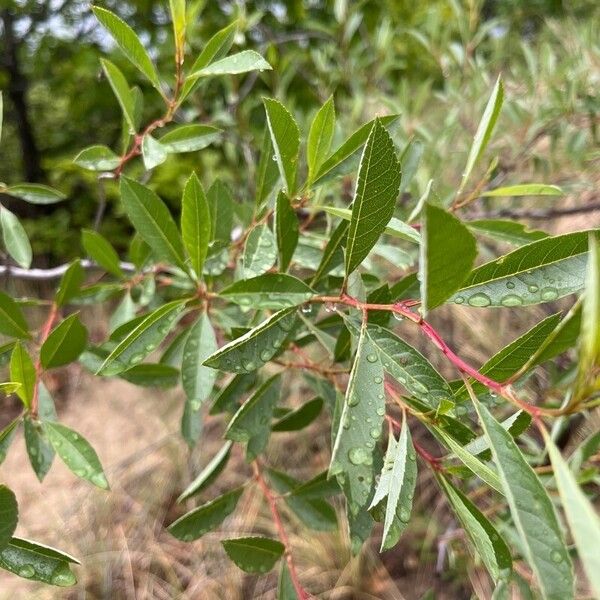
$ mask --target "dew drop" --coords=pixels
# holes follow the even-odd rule
[[[301,308],[301,312],[306,315],[307,315],[311,314],[312,310],[312,306],[310,305],[303,305]]]
[[[73,572],[69,568],[66,564],[61,564],[54,570],[50,578],[52,584],[63,587],[71,586],[75,584],[77,580]]]
[[[510,294],[505,296],[501,300],[501,305],[509,307],[522,305],[524,300],[515,294]]]
[[[378,376],[377,375],[374,379],[374,383],[377,384],[381,384],[383,380],[382,377]]]
[[[528,288],[529,292],[532,293],[536,293],[539,289],[540,288],[536,285],[529,285]]]
[[[471,296],[468,300],[468,304],[475,307],[485,307],[490,305],[491,301],[488,295],[483,293],[478,293]]]
[[[242,366],[246,371],[250,372],[254,370],[255,369],[255,365],[253,361],[248,360],[242,362]]]
[[[553,551],[551,557],[553,562],[558,564],[558,563],[562,562],[563,559],[561,553],[558,551]]]
[[[541,295],[542,300],[547,301],[551,301],[557,299],[558,295],[558,291],[554,288],[548,287],[543,289],[542,288]]]
[[[454,300],[454,301],[456,304],[460,304],[464,303],[464,297],[462,296],[457,296]]]
[[[261,361],[266,362],[271,358],[271,351],[266,349],[261,351],[260,356]]]
[[[348,405],[351,406],[355,406],[359,404],[360,399],[358,395],[359,394],[351,394],[349,398],[348,399]]]
[[[513,281],[510,281],[506,282],[506,287],[509,289],[514,289],[515,287],[515,283]]]
[[[280,339],[275,339],[272,341],[272,345],[274,349],[278,349],[281,346],[282,342]]]
[[[325,311],[329,313],[331,313],[336,312],[337,308],[337,306],[335,303],[327,302],[325,305]]]
[[[145,351],[149,353],[150,352],[151,352],[155,349],[156,345],[151,343],[145,346]]]
[[[35,570],[33,566],[29,564],[25,564],[20,567],[19,567],[17,572],[19,576],[23,577],[24,578],[30,578],[34,576],[35,574]]]
[[[377,415],[381,416],[385,415],[385,407],[377,407],[376,411]]]
[[[393,318],[399,321],[405,320],[403,319],[406,318],[402,315],[396,312],[393,312]]]
[[[373,363],[377,362],[377,355],[373,353],[369,354],[368,354],[366,358],[368,362]]]
[[[195,399],[190,401],[190,407],[193,411],[197,411],[201,409],[202,404],[200,400]]]
[[[403,508],[400,511],[399,516],[400,520],[405,523],[409,522],[410,515],[409,511],[407,509]]]
[[[381,435],[381,430],[378,428],[372,428],[370,431],[370,436],[374,439],[379,439]]]
[[[274,153],[274,155],[272,155],[272,159],[273,161],[277,161],[277,157]]]
[[[365,448],[361,447],[357,447],[349,450],[348,457],[351,463],[355,465],[368,464],[373,460],[370,455]]]
[[[142,353],[136,353],[131,356],[130,361],[131,364],[136,364],[140,362],[144,357]]]

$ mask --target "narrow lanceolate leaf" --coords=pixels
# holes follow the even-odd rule
[[[376,490],[370,508],[377,506],[383,499],[387,498],[385,509],[384,527],[381,547],[381,551],[392,548],[398,541],[409,520],[413,504],[412,499],[416,482],[417,469],[416,464],[416,455],[413,447],[409,429],[404,419],[397,443],[393,435],[390,435],[383,470]]]
[[[169,0],[169,5],[172,23],[173,25],[174,38],[177,56],[177,59],[183,61],[183,57],[185,41],[186,19],[186,0]]]
[[[77,584],[77,578],[71,570],[69,563],[80,564],[76,559],[69,555],[50,547],[27,540],[14,537],[0,553],[0,567],[9,571],[21,577],[34,580],[53,585],[63,587],[71,586]]]
[[[484,219],[465,222],[466,225],[476,234],[482,235],[496,240],[506,242],[517,245],[524,245],[542,239],[547,238],[548,234],[539,230],[533,230],[521,223],[509,220],[495,219]]]
[[[31,405],[31,401],[33,397],[36,378],[36,372],[34,364],[29,354],[25,348],[21,343],[17,343],[14,348],[11,356],[10,365],[10,376],[11,380],[20,384],[16,392],[28,409]]]
[[[312,180],[326,158],[329,152],[333,138],[335,126],[335,108],[333,100],[333,96],[330,96],[316,114],[313,120],[309,131],[307,143],[307,161],[309,173],[309,181],[313,181]]]
[[[145,169],[150,170],[163,163],[168,158],[168,151],[161,143],[149,134],[143,136],[142,147],[142,157]]]
[[[297,215],[291,204],[289,197],[281,191],[276,199],[276,208],[274,218],[274,225],[279,261],[279,270],[285,272],[288,268],[291,261],[298,242],[299,230],[299,225]]]
[[[256,227],[249,234],[245,244],[242,264],[243,266],[244,277],[248,278],[263,274],[273,266],[277,257],[277,248],[273,234],[267,225],[263,224]]]
[[[197,411],[205,400],[210,396],[218,373],[213,369],[204,365],[204,360],[213,354],[218,348],[215,333],[207,314],[204,312],[190,329],[184,346],[181,370],[183,388],[187,398],[192,404],[192,408]]]
[[[463,528],[477,551],[477,555],[484,563],[492,578],[496,581],[507,577],[512,566],[510,550],[496,529],[474,504],[459,490],[452,485],[443,475],[436,475],[437,480],[449,501]]]
[[[299,279],[288,274],[266,273],[253,278],[238,281],[227,287],[219,294],[245,308],[264,309],[281,309],[299,305],[308,301],[316,292]]]
[[[367,507],[371,501],[374,477],[373,468],[376,443],[381,436],[385,410],[385,403],[383,381],[383,366],[376,347],[367,333],[364,325],[360,333],[356,355],[352,369],[333,450],[329,471],[330,475],[337,475],[339,480],[343,481],[349,507],[359,509]],[[359,510],[352,510],[356,515]]]
[[[160,144],[169,153],[183,153],[197,151],[206,147],[218,138],[222,130],[212,126],[200,124],[189,124],[187,125],[179,125],[171,129],[159,139]]]
[[[424,231],[422,237],[420,267],[421,295],[423,306],[426,312],[440,305],[459,289],[471,271],[473,266],[477,251],[475,239],[466,227],[455,217],[441,208],[426,203],[423,213],[422,227]]]
[[[563,190],[559,187],[560,186],[536,183],[532,183],[528,184],[521,184],[503,187],[485,191],[480,194],[483,196],[490,197],[543,196],[559,196],[564,194]]]
[[[240,74],[252,71],[257,71],[271,70],[271,65],[259,54],[252,50],[245,50],[216,61],[198,70],[190,72],[189,77],[193,78],[200,77],[223,75]]]
[[[161,343],[175,324],[177,319],[185,307],[185,300],[175,300],[157,309],[145,317],[123,338],[106,359],[97,373],[106,376],[115,375],[139,363]]]
[[[41,347],[40,354],[41,363],[45,369],[53,368],[67,364],[76,360],[85,348],[87,342],[88,334],[86,328],[81,324],[78,314],[72,314],[60,323],[49,335]]]
[[[271,429],[270,424],[274,410],[280,395],[280,375],[275,375],[266,381],[238,410],[230,422],[225,434],[226,438],[235,441],[248,443],[246,457],[249,462],[255,459],[265,448],[268,442]]]
[[[108,484],[96,452],[86,440],[76,432],[61,424],[53,422],[43,422],[43,429],[54,449],[66,465],[75,475],[88,481],[102,489],[108,489]]]
[[[272,160],[273,154],[273,148],[269,128],[266,124],[260,149],[260,157],[256,173],[256,181],[255,202],[257,207],[261,207],[270,195],[279,179],[279,169],[276,161]]]
[[[121,378],[135,385],[145,387],[158,387],[162,388],[175,387],[179,382],[179,369],[165,364],[155,363],[142,363],[134,366],[118,374]]]
[[[82,229],[82,245],[87,254],[101,267],[118,278],[122,278],[124,274],[120,266],[120,262],[118,254],[112,246],[102,235],[95,231],[87,229]]]
[[[263,537],[246,537],[242,538],[224,540],[221,542],[229,558],[241,569],[246,572],[262,574],[271,570],[277,561],[283,554],[285,547],[281,542]]]
[[[359,150],[365,143],[374,126],[375,120],[373,120],[360,127],[328,157],[324,161],[315,176],[313,182],[335,175],[344,173],[349,171],[348,166],[354,164],[354,160],[358,155]],[[391,115],[378,118],[382,125],[386,126],[393,123],[398,119],[399,115]]]
[[[383,231],[386,235],[415,243],[420,243],[421,237],[420,233],[414,228],[401,220],[394,217],[391,217]],[[323,210],[328,213],[349,221],[352,219],[352,210],[338,207],[314,205],[312,208],[319,210]]]
[[[277,593],[277,600],[299,600],[287,566],[286,561],[282,561],[279,575]]]
[[[546,238],[523,246],[508,254],[474,269],[458,292],[451,297],[450,301],[459,304],[465,303],[475,307],[518,306],[549,302],[579,291],[584,288],[588,248],[588,232],[584,231]],[[594,235],[598,238],[597,232],[593,231]]]
[[[16,528],[18,517],[18,504],[14,493],[6,485],[0,485],[0,551],[6,547],[12,536]]]
[[[50,468],[54,459],[55,453],[53,448],[50,444],[40,421],[34,421],[28,414],[24,419],[24,434],[27,452],[30,462],[35,473],[40,482],[43,480]],[[38,413],[41,420],[45,422],[56,420],[56,411],[52,397],[41,381],[38,385]]]
[[[311,281],[311,285],[315,285],[328,273],[335,268],[343,263],[344,259],[343,252],[343,248],[346,242],[349,223],[348,221],[342,221],[336,227],[328,241],[323,251],[320,262]]]
[[[290,197],[294,196],[296,189],[296,181],[299,145],[299,129],[293,117],[285,107],[279,101],[264,97],[263,102],[266,110],[267,120],[276,161],[279,169],[280,175],[285,187],[286,194]]]
[[[125,120],[129,127],[129,133],[134,134],[136,129],[135,124],[135,105],[134,98],[130,90],[129,85],[121,71],[111,62],[105,59],[100,59],[104,72],[107,78],[121,108]]]
[[[167,207],[155,193],[139,183],[126,177],[121,177],[121,196],[125,210],[135,229],[152,250],[158,260],[162,260],[185,269],[185,258],[182,240],[176,225]]]
[[[392,216],[399,189],[401,177],[400,164],[396,156],[393,141],[379,119],[377,119],[367,140],[361,159],[357,185],[352,206],[352,215],[347,237],[345,263],[347,276],[356,269],[367,256],[385,229]]]
[[[67,198],[63,193],[48,186],[40,184],[23,183],[9,186],[4,193],[21,199],[31,204],[44,205],[57,203]]]
[[[296,323],[297,317],[295,308],[287,308],[275,313],[265,321],[242,336],[233,340],[203,362],[214,369],[236,373],[247,373],[258,369],[268,362],[280,350]]]
[[[170,533],[175,537],[183,541],[190,541],[198,539],[205,534],[219,526],[235,509],[239,499],[243,492],[243,488],[238,488],[223,495],[187,513],[178,519],[167,528]]]
[[[223,471],[229,459],[233,442],[227,441],[215,455],[212,459],[206,466],[181,494],[176,501],[181,502],[199,493],[217,479],[218,475]]]
[[[600,519],[597,511],[580,487],[573,473],[550,437],[546,433],[545,438],[546,447],[553,467],[556,483],[571,532],[577,548],[579,558],[596,596],[600,596],[600,554],[598,550],[600,546]]]
[[[72,162],[83,168],[94,171],[110,171],[119,166],[121,159],[109,147],[102,145],[94,145],[84,149],[76,155]]]
[[[220,242],[227,245],[231,240],[231,235],[233,224],[234,202],[228,186],[223,183],[220,179],[216,179],[207,191],[207,200],[209,205],[211,218],[211,241]]]
[[[526,460],[510,434],[495,420],[486,407],[473,398],[484,432],[488,439],[514,523],[521,538],[526,557],[535,574],[543,597],[548,600],[561,599],[569,600],[573,598],[573,577],[572,564],[552,502],[538,477]]]
[[[29,338],[28,327],[22,312],[19,306],[14,300],[4,293],[0,291],[0,333],[10,337],[23,338]]]
[[[483,114],[474,138],[468,157],[466,166],[464,171],[459,190],[459,195],[464,188],[468,180],[475,165],[487,147],[497,121],[503,102],[504,92],[501,77],[499,76],[495,84]]]
[[[292,431],[296,431],[304,428],[314,421],[319,415],[323,406],[323,400],[320,398],[314,398],[295,410],[291,411],[274,423],[271,430],[275,432]]]
[[[18,427],[21,422],[21,418],[17,417],[7,425],[0,431],[0,466],[6,458],[8,450],[13,440]]]
[[[19,220],[15,215],[4,207],[0,206],[0,224],[5,248],[9,255],[22,267],[27,269],[30,267],[32,259],[32,249],[26,232]]]
[[[160,91],[160,81],[156,69],[149,56],[138,37],[131,27],[116,15],[108,10],[95,6],[91,8],[99,22],[106,28],[125,55],[148,79],[156,89]]]
[[[368,332],[378,354],[381,358],[384,369],[410,393],[433,409],[437,409],[441,403],[452,398],[453,393],[449,385],[424,356],[413,347],[399,338],[395,333],[376,325],[368,325]]]
[[[243,397],[249,390],[253,388],[257,378],[257,371],[235,375],[219,392],[216,396],[209,412],[210,415],[220,414],[225,412],[230,413],[235,413],[239,407]]]
[[[59,306],[63,306],[70,302],[73,298],[79,294],[81,286],[86,276],[79,260],[75,259],[69,266],[63,275],[59,283],[55,298],[55,303]]]
[[[211,220],[209,206],[201,184],[194,172],[187,181],[183,194],[182,202],[181,225],[182,238],[197,278],[201,279],[204,263],[208,250],[208,245],[210,240]]]

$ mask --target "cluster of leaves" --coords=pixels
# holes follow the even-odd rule
[[[570,554],[549,490],[558,490],[581,563],[595,591],[600,591],[597,545],[600,541],[600,520],[580,483],[597,476],[581,471],[586,460],[599,449],[600,435],[591,435],[567,461],[544,426],[544,419],[590,410],[598,403],[598,368],[600,361],[600,236],[597,230],[552,236],[506,220],[462,221],[456,215],[465,199],[472,174],[484,155],[502,106],[503,86],[498,78],[478,128],[456,196],[445,204],[431,188],[409,210],[397,208],[397,198],[418,169],[421,151],[412,141],[398,153],[393,135],[397,115],[382,116],[362,126],[336,146],[336,112],[332,97],[316,112],[304,139],[293,116],[278,99],[264,98],[265,127],[252,202],[244,202],[217,178],[206,188],[194,172],[183,189],[179,224],[162,199],[148,186],[123,173],[139,156],[148,175],[171,154],[198,151],[222,135],[211,125],[171,123],[182,104],[207,79],[269,69],[269,62],[251,49],[229,55],[237,24],[216,32],[189,69],[185,69],[186,11],[185,0],[171,0],[176,77],[169,91],[136,33],[112,12],[96,7],[93,12],[126,56],[164,100],[165,114],[143,127],[140,122],[141,90],[130,87],[123,73],[108,60],[101,64],[123,114],[123,154],[101,145],[83,149],[74,160],[79,166],[119,180],[121,204],[136,232],[125,263],[107,239],[91,229],[82,231],[82,247],[92,261],[75,260],[65,269],[36,343],[19,301],[0,292],[0,333],[8,339],[0,351],[11,373],[1,391],[19,395],[24,413],[0,432],[0,453],[3,459],[18,427],[23,424],[30,463],[42,481],[57,454],[74,474],[105,490],[109,486],[96,452],[85,438],[58,422],[52,399],[42,382],[45,372],[75,361],[102,377],[119,377],[140,386],[182,386],[185,396],[180,430],[191,448],[201,438],[203,413],[223,416],[225,444],[178,499],[191,499],[216,481],[235,448],[242,448],[276,522],[279,540],[255,536],[223,540],[224,551],[244,572],[266,573],[281,559],[280,598],[308,598],[299,580],[277,505],[282,501],[309,529],[326,530],[338,527],[330,497],[343,496],[353,552],[358,553],[378,522],[383,523],[382,550],[394,548],[409,523],[417,477],[417,453],[433,474],[476,554],[496,583],[496,596],[504,599],[519,576],[512,569],[513,556],[529,563],[543,598],[573,598],[574,580]],[[442,304],[460,304],[474,311],[518,307],[554,301],[577,293],[580,297],[566,315],[554,314],[541,321],[476,370],[456,355],[424,317]],[[0,487],[0,566],[25,577],[59,585],[73,585],[72,556],[14,537],[18,510],[13,493]],[[300,431],[319,418],[330,419],[332,446],[330,468],[305,482],[268,467],[265,454],[272,433]],[[580,359],[562,401],[536,407],[523,400],[525,381],[534,368],[577,345]],[[220,526],[235,510],[245,486],[229,491],[181,516],[167,528],[174,537],[189,542]],[[419,329],[463,376],[448,382],[432,364],[395,331],[392,315]],[[109,338],[99,345],[89,343],[86,329],[72,308],[116,299]],[[541,479],[517,440],[534,421],[543,437],[554,476]],[[316,396],[298,408],[283,406],[284,370],[304,372]],[[509,510],[501,524],[495,523],[476,506],[468,492],[481,485]],[[25,268],[27,240],[21,228],[2,220],[6,251]],[[559,189],[541,184],[520,184],[484,192],[488,197],[557,194]],[[510,243],[517,248],[477,267],[478,237]],[[411,428],[424,426],[447,454],[437,459],[412,441]],[[355,190],[350,205],[337,201],[336,177],[356,174]],[[380,260],[405,265],[409,274],[393,282],[378,276]],[[24,199],[57,197],[56,192],[24,185],[6,191]],[[86,265],[106,273],[100,282],[86,284]],[[516,409],[501,422],[492,414],[499,405]]]

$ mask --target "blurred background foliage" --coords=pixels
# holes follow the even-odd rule
[[[274,67],[273,71],[221,79],[200,87],[180,110],[176,120],[183,122],[211,122],[226,129],[220,143],[197,153],[173,157],[156,169],[151,183],[176,211],[182,182],[193,168],[210,183],[217,175],[230,183],[239,203],[252,198],[247,171],[254,172],[264,124],[261,95],[279,97],[304,125],[331,93],[335,98],[340,137],[377,114],[397,112],[402,115],[395,133],[399,149],[414,135],[424,144],[423,161],[408,193],[419,198],[431,178],[441,198],[456,187],[472,136],[495,76],[502,71],[508,96],[492,149],[499,158],[488,174],[495,184],[534,180],[560,184],[568,193],[592,193],[597,168],[600,61],[600,5],[594,0],[430,0],[423,2],[404,0],[216,1],[190,0],[192,56],[196,55],[214,32],[238,18],[237,48],[257,48]],[[71,160],[82,147],[100,143],[119,149],[121,116],[107,81],[102,78],[99,57],[108,53],[130,81],[144,91],[144,123],[160,115],[161,98],[144,84],[137,73],[113,46],[92,15],[87,0],[5,0],[0,11],[0,86],[5,92],[5,120],[0,165],[0,180],[8,184],[23,181],[49,183],[67,194],[69,201],[49,207],[27,206],[3,198],[25,220],[38,265],[55,263],[78,254],[80,228],[93,223],[102,194],[94,175],[75,166]],[[98,3],[120,14],[139,34],[164,72],[171,72],[172,39],[165,0],[104,0]],[[116,189],[110,181],[104,186],[108,204],[100,230],[124,250],[131,233],[118,208]]]

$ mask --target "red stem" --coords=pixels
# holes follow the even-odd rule
[[[285,547],[285,554],[291,580],[299,600],[308,600],[309,596],[300,583],[296,569],[293,560],[290,548],[290,542],[282,522],[280,514],[277,505],[275,496],[265,481],[258,461],[253,461],[253,467],[256,480],[267,501],[281,542]]]

